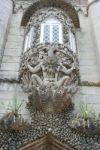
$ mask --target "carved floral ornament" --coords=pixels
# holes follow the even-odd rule
[[[59,20],[62,25],[63,33],[63,43],[67,43],[69,46],[69,31],[73,33],[74,35],[75,33],[75,31],[74,26],[71,20],[67,14],[66,16],[66,12],[65,14],[62,10],[51,7],[52,8],[48,8],[42,9],[38,11],[31,17],[29,22],[28,23],[26,27],[26,35],[33,26],[34,30],[34,34],[32,38],[33,38],[32,41],[33,46],[38,43],[40,43],[40,39],[41,25],[42,22],[50,17],[54,16],[52,17],[54,17],[58,20]]]
[[[76,28],[79,28],[80,26],[79,20],[77,12],[74,7],[73,5],[73,1],[68,0],[64,1],[66,0],[51,0],[53,1],[49,0],[37,0],[35,1],[34,1],[32,5],[26,10],[23,16],[21,24],[22,26],[26,26],[27,22],[29,22],[30,18],[34,13],[35,15],[35,12],[42,9],[43,7],[44,9],[47,8],[54,7],[58,9],[60,9],[70,16],[71,20],[72,18],[73,23]]]
[[[33,108],[33,110],[40,110],[48,112],[60,111],[71,105],[71,96],[77,91],[77,87],[79,78],[78,66],[78,62],[76,54],[76,50],[71,47],[69,32],[73,34],[74,28],[74,27],[71,20],[62,10],[54,8],[47,8],[39,11],[34,14],[31,18],[27,26],[26,33],[34,26],[34,33],[32,37],[32,42],[31,46],[27,51],[23,52],[23,54],[21,60],[20,70],[19,74],[19,78],[22,82],[24,91],[28,93],[29,105],[29,106]],[[63,29],[63,42],[62,44],[58,43],[40,43],[40,37],[41,23],[47,18],[51,16],[53,16],[56,18],[62,23]]]

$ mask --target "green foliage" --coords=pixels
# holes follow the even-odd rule
[[[22,107],[23,103],[22,101],[16,100],[18,99],[14,96],[12,100],[11,109],[13,112],[13,113],[17,115]]]
[[[18,114],[23,106],[23,102],[17,99],[16,96],[14,96],[11,101],[6,101],[1,103],[3,104],[1,104],[4,108],[6,112],[7,113],[12,112],[14,114],[18,115]]]
[[[90,117],[91,113],[91,107],[86,103],[84,103],[80,105],[80,109],[82,117],[85,119],[88,119],[86,118]]]

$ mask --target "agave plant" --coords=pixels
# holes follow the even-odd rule
[[[8,103],[8,106],[9,112],[5,113],[5,115],[1,118],[0,123],[3,127],[5,129],[7,129],[11,127],[15,122],[20,120],[21,118],[19,113],[22,107],[23,103],[22,101],[18,101],[16,97],[14,96],[11,103]],[[5,105],[6,110],[7,109],[7,105]]]
[[[80,109],[82,117],[85,119],[89,118],[90,116],[91,111],[91,107],[86,103],[84,103],[80,105]]]
[[[14,96],[12,100],[11,109],[11,110],[15,116],[16,117],[18,117],[20,111],[22,107],[23,103],[22,101],[16,100],[18,99]]]

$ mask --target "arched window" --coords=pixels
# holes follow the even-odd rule
[[[27,33],[25,37],[25,41],[24,44],[25,42],[24,48],[24,52],[25,52],[29,49],[31,48],[32,44],[32,40],[34,29],[33,27],[31,28],[30,29]]]
[[[62,43],[62,25],[57,19],[53,17],[50,17],[44,21],[41,25],[41,30],[40,43]]]

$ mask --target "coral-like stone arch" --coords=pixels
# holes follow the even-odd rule
[[[32,15],[38,10],[45,7],[54,7],[59,8],[66,12],[72,20],[75,27],[78,28],[80,27],[79,18],[77,13],[75,9],[71,4],[66,2],[63,0],[38,0],[30,6],[25,12],[23,16],[21,24],[22,26],[26,26],[27,23]]]

